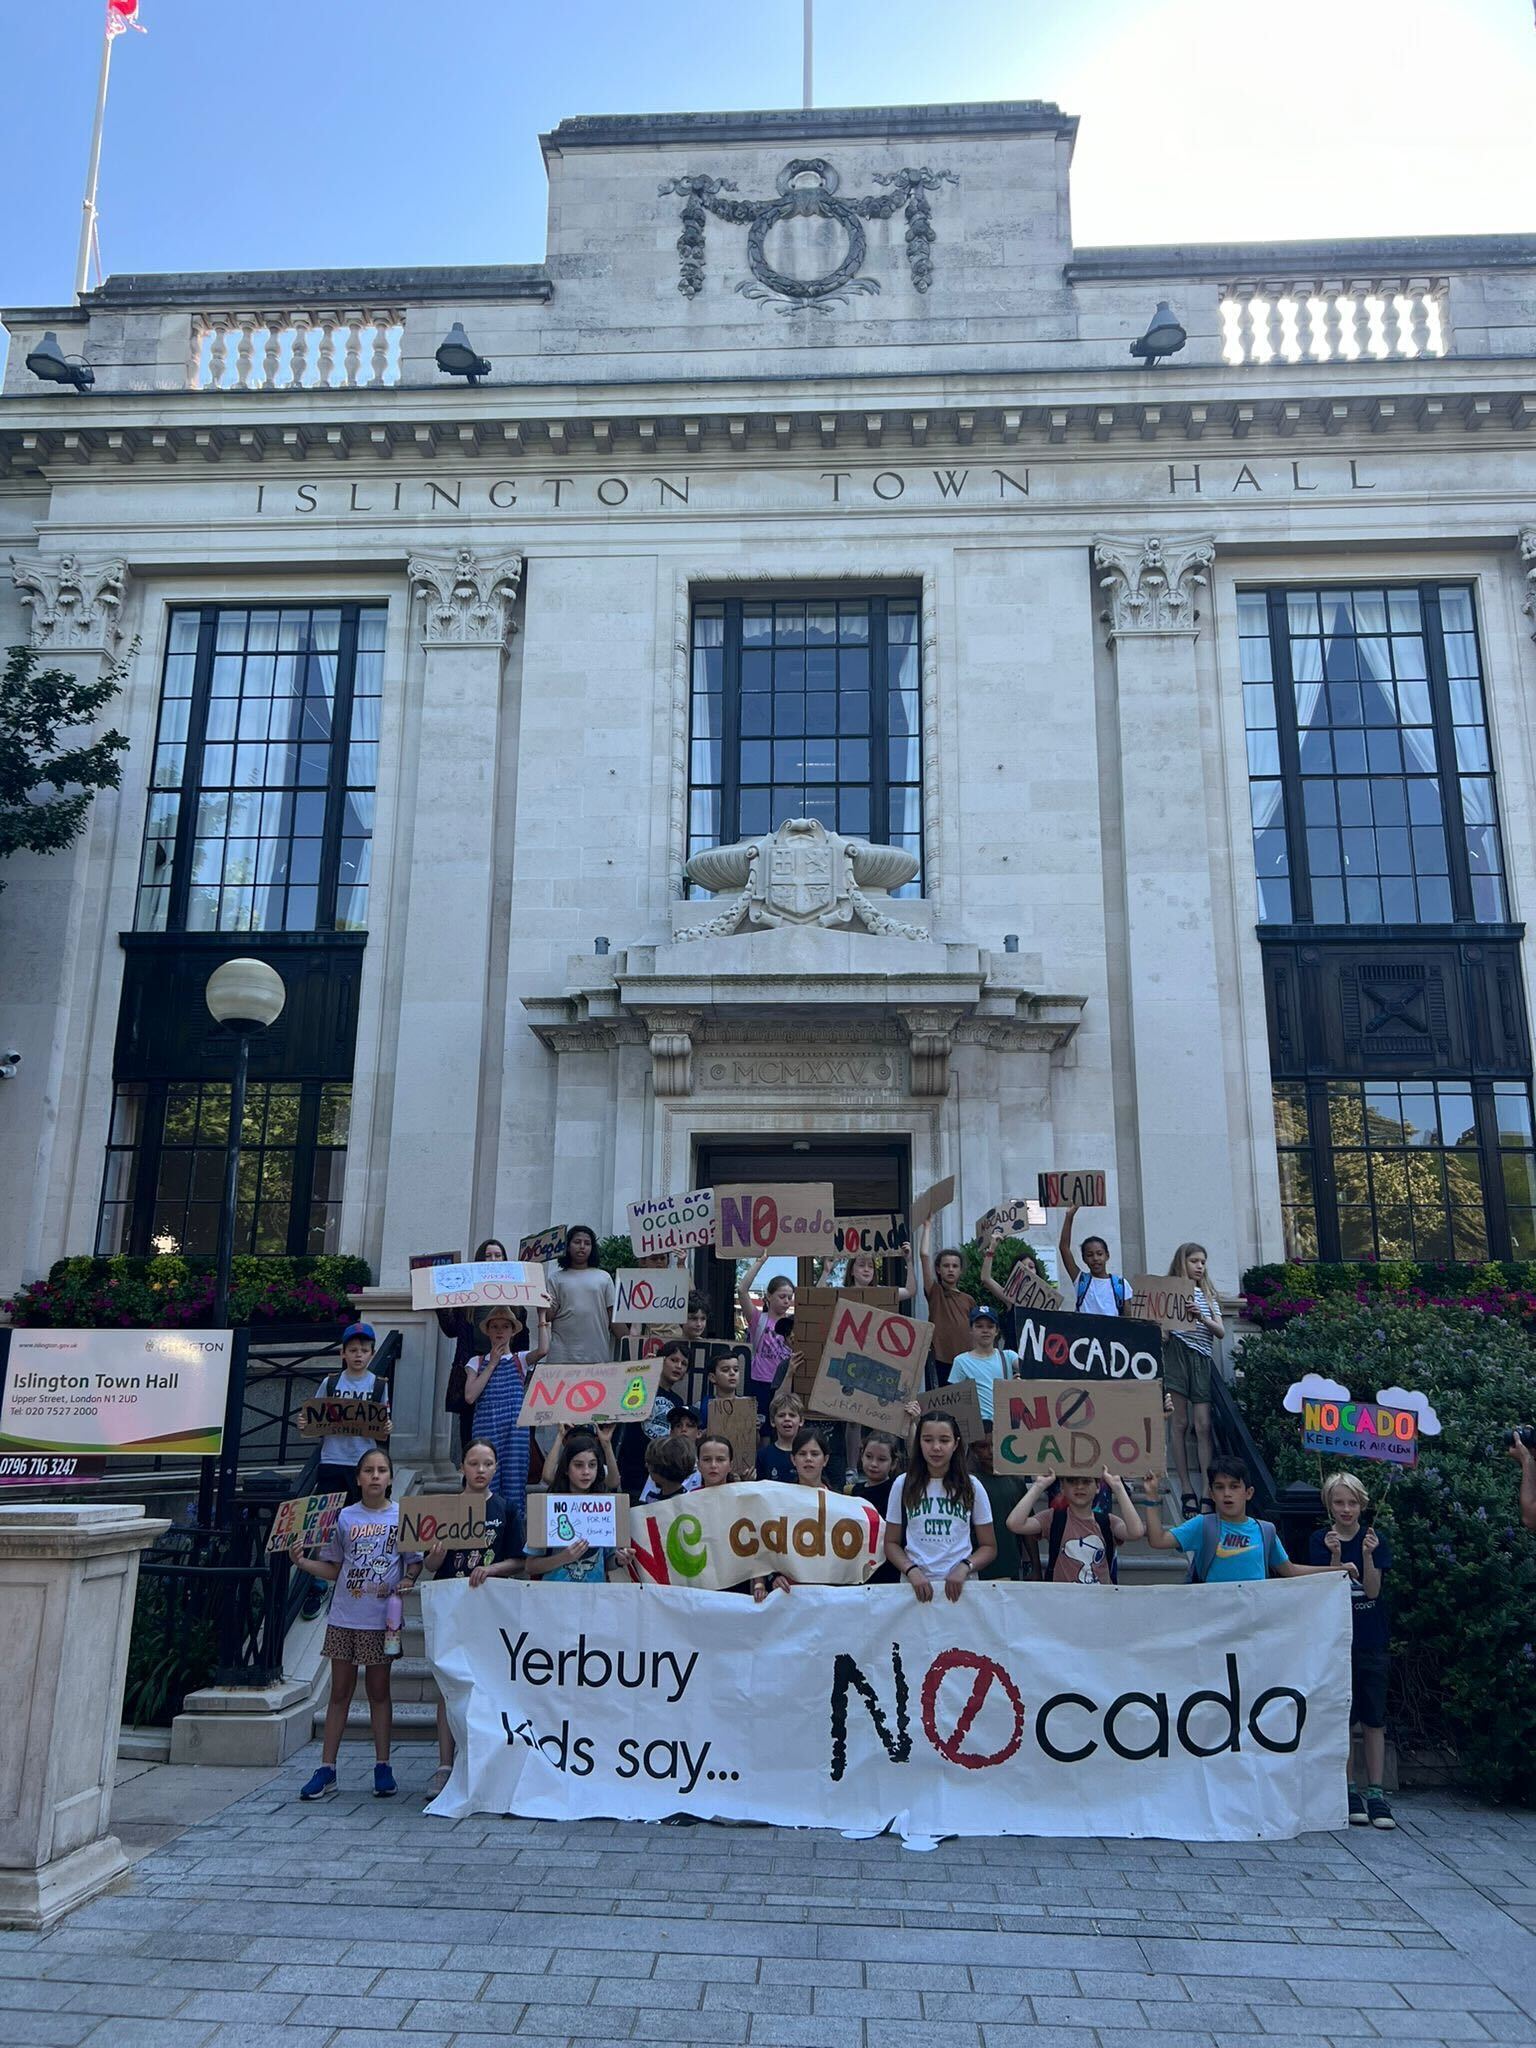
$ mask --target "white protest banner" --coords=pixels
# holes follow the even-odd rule
[[[9,1331],[8,1369],[0,1409],[0,1450],[141,1456],[170,1454],[217,1456],[221,1445],[234,1336],[229,1330],[104,1329],[44,1328]]]
[[[729,1186],[716,1188],[718,1222],[717,1247],[720,1258],[754,1258],[773,1252],[784,1254],[830,1253],[834,1249],[835,1207],[832,1184],[790,1184],[757,1186]]]
[[[904,1219],[894,1214],[837,1218],[834,1232],[834,1248],[840,1256],[849,1257],[861,1253],[870,1253],[878,1258],[906,1251],[910,1243],[910,1233]]]
[[[439,1545],[449,1549],[485,1549],[490,1541],[482,1502],[478,1507],[467,1491],[449,1494],[407,1495],[401,1502],[396,1546],[403,1552],[425,1551]]]
[[[344,1491],[298,1497],[282,1502],[277,1509],[266,1546],[267,1554],[283,1549],[293,1553],[318,1550],[332,1533],[337,1516],[345,1504],[346,1496]]]
[[[1351,1627],[1348,1585],[1331,1575],[1282,1582],[1146,1587],[1127,1595],[1077,1596],[1056,1587],[1000,1581],[969,1584],[959,1602],[917,1603],[906,1587],[798,1587],[758,1605],[735,1594],[572,1584],[552,1595],[515,1581],[428,1583],[422,1591],[426,1644],[458,1747],[452,1778],[430,1810],[444,1819],[487,1813],[554,1819],[657,1819],[674,1814],[903,1835],[1111,1837],[1271,1841],[1345,1825]]]
[[[651,1414],[659,1384],[661,1366],[659,1356],[649,1360],[616,1363],[561,1365],[543,1363],[530,1369],[518,1418],[519,1426],[536,1428],[565,1423],[593,1425],[600,1422],[641,1421]]]
[[[1199,1321],[1194,1312],[1195,1282],[1179,1277],[1142,1274],[1131,1279],[1131,1300],[1126,1305],[1126,1314],[1133,1318],[1155,1321],[1165,1333],[1176,1333],[1196,1327]]]
[[[549,1305],[550,1297],[543,1265],[520,1261],[469,1262],[437,1265],[412,1270],[412,1307],[434,1309],[483,1306],[500,1303],[521,1307]]]
[[[1040,1173],[1038,1177],[1038,1201],[1047,1208],[1094,1208],[1107,1206],[1106,1174],[1099,1170],[1073,1170]]]
[[[900,1434],[908,1425],[904,1407],[921,1384],[931,1338],[932,1324],[840,1296],[834,1309],[808,1403],[812,1414]]]
[[[883,1520],[877,1507],[824,1489],[762,1481],[693,1492],[636,1507],[631,1520],[632,1575],[644,1586],[684,1586],[716,1592],[782,1568],[798,1584],[861,1585],[883,1557]]]
[[[956,1182],[954,1175],[950,1175],[931,1185],[916,1197],[910,1203],[910,1222],[915,1227],[919,1227],[949,1206],[955,1196]]]
[[[621,1268],[615,1278],[615,1306],[612,1320],[617,1323],[641,1324],[655,1322],[681,1324],[686,1317],[691,1281],[686,1268]]]
[[[714,1245],[717,1234],[715,1189],[706,1188],[628,1204],[629,1233],[636,1258]]]
[[[994,1390],[994,1460],[998,1472],[1097,1476],[1105,1467],[1132,1477],[1163,1471],[1166,1462],[1163,1406],[1160,1384],[1087,1380],[1069,1382],[1058,1379],[1028,1381],[1019,1379],[1001,1381]]]
[[[531,1489],[527,1496],[527,1528],[529,1545],[540,1550],[556,1550],[583,1539],[595,1548],[614,1549],[628,1546],[630,1505],[626,1495],[598,1491],[554,1493]]]

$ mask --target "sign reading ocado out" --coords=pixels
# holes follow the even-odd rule
[[[0,1450],[130,1456],[217,1455],[221,1447],[234,1333],[222,1330],[12,1330],[0,1417]]]

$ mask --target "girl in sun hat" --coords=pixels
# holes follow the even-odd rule
[[[478,1325],[488,1348],[485,1356],[465,1373],[464,1398],[473,1417],[474,1436],[485,1441],[495,1452],[498,1490],[520,1516],[525,1515],[530,1458],[529,1430],[518,1425],[526,1383],[524,1360],[512,1349],[522,1320],[515,1308],[493,1303],[482,1311]]]

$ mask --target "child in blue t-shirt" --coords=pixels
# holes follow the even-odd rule
[[[1244,1459],[1221,1454],[1208,1468],[1215,1513],[1193,1516],[1170,1530],[1163,1528],[1158,1507],[1149,1503],[1145,1513],[1147,1542],[1155,1549],[1182,1551],[1192,1559],[1192,1576],[1200,1583],[1225,1583],[1311,1575],[1343,1569],[1355,1576],[1353,1565],[1301,1565],[1291,1561],[1272,1522],[1255,1520],[1248,1512],[1254,1490]]]
[[[1391,1830],[1396,1824],[1383,1788],[1390,1621],[1383,1579],[1393,1563],[1389,1546],[1372,1525],[1374,1514],[1365,1485],[1353,1472],[1339,1471],[1330,1476],[1321,1489],[1323,1506],[1330,1518],[1329,1529],[1312,1534],[1309,1555],[1314,1565],[1351,1567],[1357,1576],[1352,1584],[1352,1766],[1348,1786],[1349,1824]]]

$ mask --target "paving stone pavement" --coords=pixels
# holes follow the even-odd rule
[[[319,1752],[311,1747],[262,1785],[143,1858],[123,1884],[43,1936],[0,1932],[0,2040],[9,2048],[372,2048],[397,2036],[401,2048],[481,2048],[495,2036],[533,2048],[626,2041],[818,2048],[1246,2048],[1311,2044],[1536,2042],[1536,1814],[1498,1811],[1449,1795],[1403,1796],[1395,1835],[1357,1830],[1268,1845],[1021,1839],[951,1841],[922,1856],[889,1839],[849,1842],[833,1831],[428,1818],[420,1811],[431,1751],[397,1757],[400,1799],[374,1801],[366,1757],[344,1752],[342,1797],[313,1809],[295,1799]]]

